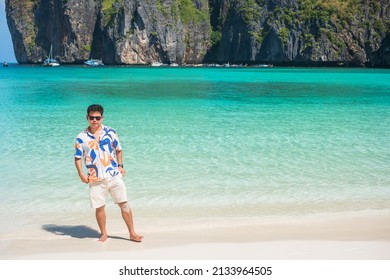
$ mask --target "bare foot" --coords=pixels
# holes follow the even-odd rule
[[[101,235],[100,240],[99,238],[98,242],[103,242],[107,241],[108,237],[108,236],[104,234],[105,235]]]
[[[134,242],[142,242],[142,241],[144,237],[142,236],[140,236],[136,234],[130,236],[130,240]]]

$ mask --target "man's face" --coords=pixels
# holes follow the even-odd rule
[[[95,111],[97,112],[92,111],[94,112],[90,112],[88,116],[87,114],[87,120],[89,121],[90,125],[97,125],[101,123],[103,119],[103,117],[100,112]]]

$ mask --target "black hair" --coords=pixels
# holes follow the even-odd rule
[[[104,110],[102,106],[98,104],[93,104],[89,106],[87,110],[87,114],[88,116],[90,112],[100,112],[103,117],[103,114]]]

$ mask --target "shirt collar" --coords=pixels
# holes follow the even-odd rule
[[[94,138],[95,139],[94,135],[89,131],[89,127],[88,126],[85,130],[85,132],[90,138]],[[102,133],[105,129],[105,127],[102,123],[101,125],[102,131],[101,131]]]

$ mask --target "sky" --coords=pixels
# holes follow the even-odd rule
[[[0,0],[0,62],[16,62],[16,59],[14,53],[11,37],[8,27],[6,19],[5,8],[5,0]]]

